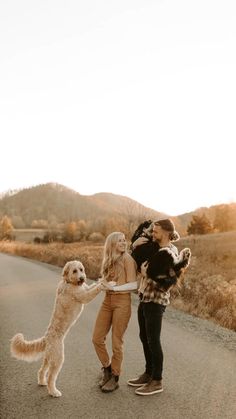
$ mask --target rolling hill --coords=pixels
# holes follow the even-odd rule
[[[16,191],[10,191],[0,198],[0,219],[5,215],[10,217],[15,228],[31,228],[34,221],[45,220],[50,225],[82,220],[88,222],[93,221],[101,222],[106,219],[113,218],[121,218],[136,226],[145,219],[158,219],[168,217],[168,215],[146,207],[140,203],[128,197],[110,193],[103,192],[92,195],[83,195],[62,185],[55,183],[48,183]],[[171,217],[181,235],[185,235],[188,226],[193,216],[205,214],[212,224],[217,217],[222,227],[221,231],[230,231],[236,229],[236,203],[199,208],[194,211],[177,216]]]
[[[0,199],[0,218],[5,215],[16,221],[21,222],[22,226],[30,228],[34,220],[46,220],[61,223],[82,219],[87,221],[93,218],[101,218],[118,216],[131,217],[135,219],[156,218],[160,218],[166,215],[146,207],[135,201],[127,197],[108,193],[99,193],[89,196],[83,195],[62,185],[53,183],[49,183],[15,191],[12,193],[8,193]]]

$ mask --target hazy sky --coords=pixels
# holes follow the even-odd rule
[[[0,139],[1,143],[0,178],[0,192],[50,182],[60,183],[84,194],[110,192],[128,196],[151,208],[174,215],[190,211],[202,206],[236,201],[236,170],[234,146],[236,136],[236,0],[96,0],[20,0],[1,0],[0,5]]]

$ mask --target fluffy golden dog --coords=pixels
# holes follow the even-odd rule
[[[38,372],[38,384],[47,386],[50,395],[56,397],[60,397],[61,393],[56,387],[56,380],[64,361],[64,339],[71,327],[76,321],[82,312],[84,304],[88,303],[97,296],[102,289],[106,289],[106,282],[102,281],[88,286],[85,282],[86,276],[83,264],[79,261],[70,261],[64,266],[62,274],[62,279],[59,284],[57,290],[53,313],[48,327],[44,337],[31,341],[25,341],[23,334],[17,334],[12,338],[10,350],[13,357],[30,362],[35,361],[44,355],[43,362],[41,367]]]

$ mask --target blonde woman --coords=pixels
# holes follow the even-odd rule
[[[98,357],[102,365],[103,372],[103,376],[99,384],[100,387],[103,392],[111,392],[120,387],[118,383],[121,370],[121,366],[123,358],[123,339],[131,314],[131,298],[130,291],[125,291],[121,292],[113,291],[111,286],[111,291],[107,291],[96,320],[93,336],[93,343]],[[113,232],[107,238],[105,243],[102,267],[102,277],[113,285],[115,284],[119,286],[128,283],[136,282],[136,264],[134,260],[128,253],[126,240],[124,234],[120,232]],[[112,355],[110,360],[106,345],[106,337],[112,327]]]

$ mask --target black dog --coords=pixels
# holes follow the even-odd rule
[[[153,255],[150,258],[147,262],[146,276],[156,282],[161,290],[166,291],[170,289],[174,285],[175,285],[180,277],[184,272],[190,263],[191,256],[191,252],[189,248],[185,248],[177,255],[168,247],[161,248]]]
[[[159,250],[160,246],[157,242],[153,242],[152,237],[152,224],[153,224],[151,220],[147,220],[139,225],[137,229],[135,231],[131,239],[131,255],[134,259],[136,262],[139,273],[141,269],[141,265],[146,261]],[[136,247],[135,249],[132,249],[132,244],[140,237],[144,237],[148,239],[149,240],[145,243]]]
[[[140,224],[136,230],[135,231],[131,239],[131,243],[132,243],[140,237],[145,237],[149,239],[153,238],[152,237],[152,220],[147,220]]]
[[[131,244],[140,237],[146,237],[148,241],[132,250],[131,254],[137,264],[138,271],[141,271],[141,265],[145,262],[147,262],[146,276],[156,282],[160,288],[166,291],[172,286],[176,284],[179,277],[189,265],[191,257],[191,252],[189,248],[183,249],[178,256],[168,247],[161,248],[157,242],[153,242],[152,237],[152,221],[148,220],[139,225],[131,239]]]

